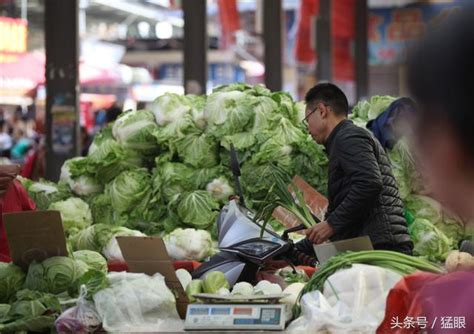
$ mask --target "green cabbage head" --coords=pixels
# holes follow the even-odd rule
[[[12,296],[14,296],[22,287],[25,279],[25,275],[21,269],[17,266],[11,263],[6,263],[0,262],[0,304],[8,303]]]

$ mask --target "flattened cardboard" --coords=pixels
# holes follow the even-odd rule
[[[369,237],[364,235],[363,237],[359,237],[340,241],[334,242],[325,243],[318,245],[313,246],[317,257],[319,262],[322,263],[326,262],[328,259],[340,253],[348,251],[358,251],[373,250],[373,246]]]
[[[181,318],[184,319],[189,301],[186,294],[177,277],[171,259],[168,254],[164,243],[162,239],[158,237],[123,237],[116,237],[124,258],[127,263],[130,272],[139,273],[144,273],[148,275],[153,275],[158,272],[165,277],[166,284],[174,294],[176,298],[177,309]]]
[[[321,194],[315,189],[308,184],[304,179],[297,175],[292,180],[295,185],[302,191],[305,201],[309,207],[313,214],[319,214],[319,212],[325,210],[328,205],[328,201],[326,197]]]
[[[26,211],[28,212],[9,213],[3,214],[3,218],[12,261],[26,271],[29,265],[32,261],[36,261],[40,262],[50,257],[57,256],[68,256],[66,242],[61,217],[59,211]]]

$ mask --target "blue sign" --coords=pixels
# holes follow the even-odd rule
[[[245,81],[245,73],[243,69],[239,66],[231,63],[210,63],[208,66],[208,80],[215,84],[226,84]],[[160,80],[181,81],[183,80],[183,65],[179,63],[168,63],[160,66],[158,71]]]
[[[369,65],[394,64],[403,62],[405,58],[407,48],[430,27],[436,25],[454,11],[460,10],[460,5],[463,1],[453,1],[448,4],[417,4],[401,8],[393,8],[371,9],[369,12]]]

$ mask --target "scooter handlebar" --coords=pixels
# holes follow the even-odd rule
[[[282,237],[283,240],[288,240],[288,234],[291,233],[299,231],[306,229],[306,226],[302,224],[301,224],[288,229],[283,232]]]

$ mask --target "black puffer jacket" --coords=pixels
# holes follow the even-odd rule
[[[362,236],[369,236],[375,249],[387,249],[412,254],[413,244],[409,236],[402,203],[395,179],[392,173],[389,159],[378,141],[366,130],[355,125],[350,120],[345,120],[336,126],[327,140],[325,145],[329,160],[328,198],[329,203],[326,220],[336,231],[330,241],[337,241]],[[308,241],[304,241],[298,248],[308,251]]]

